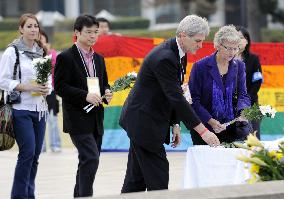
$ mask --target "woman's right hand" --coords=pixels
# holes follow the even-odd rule
[[[222,124],[218,121],[212,118],[208,121],[208,123],[213,129],[215,133],[219,133],[225,130],[226,130],[226,126]]]

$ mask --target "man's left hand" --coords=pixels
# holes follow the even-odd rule
[[[173,135],[172,138],[171,147],[176,148],[181,142],[181,131],[180,126],[176,124],[176,125],[173,126],[172,131]]]
[[[110,89],[106,89],[105,92],[105,96],[108,103],[110,103],[111,99],[112,101],[113,94]]]

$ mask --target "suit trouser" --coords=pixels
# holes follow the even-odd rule
[[[35,199],[34,191],[35,193],[35,179],[37,171],[38,164],[38,160],[42,147],[44,136],[46,123],[44,118],[39,119],[39,114],[38,112],[23,110],[17,110],[13,109],[13,124],[15,133],[15,137],[19,150],[18,158],[17,163],[15,170],[14,178],[11,196],[12,199]]]
[[[147,191],[156,190],[168,189],[169,175],[169,164],[166,155],[165,149],[163,144],[160,149],[156,151],[150,151],[136,144],[131,141],[129,150],[127,168],[123,186],[121,192],[122,193],[135,192],[149,190]]]
[[[101,148],[102,140],[102,135],[89,134],[85,134],[73,135],[70,134],[71,139],[78,151],[78,156],[79,162],[76,177],[76,183],[74,189],[74,197],[85,197],[92,196],[93,194],[93,185],[96,173],[98,168],[99,162],[99,157]]]

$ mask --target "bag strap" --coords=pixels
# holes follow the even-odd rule
[[[16,56],[16,61],[14,67],[13,76],[13,80],[16,80],[17,68],[18,66],[19,68],[19,79],[21,84],[21,71],[20,67],[19,54],[18,48],[14,45],[13,46],[15,50]]]
[[[12,79],[13,77],[13,80],[16,80],[17,68],[18,66],[19,68],[19,79],[21,84],[21,71],[20,67],[19,54],[18,48],[14,45],[13,46],[15,50],[16,57],[16,61],[14,65],[13,75]],[[1,94],[2,92],[0,103],[0,105],[4,105],[4,90],[2,90]]]
[[[0,106],[4,105],[4,91],[3,89],[1,93],[3,93],[1,95]]]

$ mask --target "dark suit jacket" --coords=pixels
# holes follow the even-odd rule
[[[74,44],[73,46],[60,54],[57,57],[55,68],[55,90],[58,96],[62,97],[63,117],[63,128],[64,132],[72,134],[85,134],[97,132],[99,134],[103,134],[103,126],[104,110],[102,105],[96,107],[91,111],[87,114],[82,108],[89,104],[86,100],[86,97],[88,93],[87,82],[87,75],[82,61],[77,48]],[[96,53],[95,52],[94,56],[96,71],[98,78],[99,76],[100,90],[101,94],[104,95],[105,91],[109,87],[106,69],[104,59],[103,57]]]
[[[262,74],[262,69],[260,64],[259,59],[256,54],[249,53],[247,57],[246,56],[244,60],[246,67],[246,80],[247,90],[249,95],[251,99],[251,105],[255,104],[253,103],[258,103],[258,94],[257,94],[261,86],[262,82],[262,80],[254,81],[253,83],[253,74],[256,72],[261,72]]]
[[[177,44],[175,39],[170,39],[153,49],[145,58],[137,78],[136,82],[123,106],[120,120],[120,124],[126,131],[131,141],[150,150],[154,150],[161,147],[163,143],[169,143],[169,135],[170,126],[175,123],[179,123],[179,121],[183,121],[187,128],[192,128],[198,125],[200,122],[194,111],[184,97],[181,87],[181,81],[180,77],[181,67]]]
[[[209,130],[213,131],[212,127],[207,123],[212,117],[212,102],[213,80],[217,81],[216,82],[223,91],[223,93],[226,93],[225,89],[228,91],[226,88],[233,84],[233,88],[232,93],[236,87],[236,83],[238,83],[238,94],[237,111],[239,112],[245,108],[250,107],[250,99],[247,93],[246,85],[246,81],[245,64],[241,61],[234,59],[229,62],[228,72],[226,77],[225,86],[224,86],[220,75],[218,69],[216,61],[216,52],[211,55],[206,57],[199,61],[194,64],[191,71],[189,82],[189,87],[193,103],[192,105],[197,114],[205,125]],[[192,130],[191,133],[195,133],[197,137],[196,132]],[[218,136],[221,134],[215,134]]]

